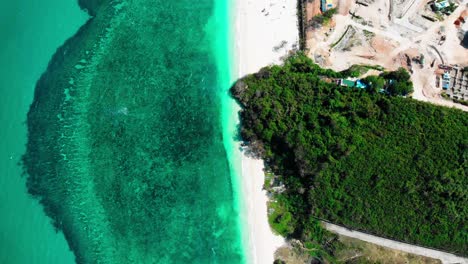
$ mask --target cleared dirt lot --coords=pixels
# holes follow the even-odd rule
[[[336,252],[335,258],[341,263],[369,263],[392,264],[442,264],[440,260],[413,254],[381,246],[350,237],[339,235],[338,237],[342,246]],[[289,264],[307,264],[312,263],[313,258],[311,257],[310,250],[304,249],[302,245],[294,241],[278,249],[275,254],[275,258],[282,260]]]
[[[467,0],[455,2],[458,6],[450,16],[440,16],[436,19],[435,14],[431,9],[428,0],[338,0],[335,2],[338,12],[331,22],[320,27],[307,27],[307,48],[309,56],[322,66],[338,70],[343,70],[355,64],[381,65],[390,71],[402,66],[411,72],[415,90],[414,98],[421,100],[444,105],[457,107],[468,111],[467,107],[442,98],[442,89],[436,86],[436,79],[440,64],[455,65],[462,67],[468,66],[468,50],[461,45],[460,36],[463,26],[455,26],[455,21],[462,17],[468,23]],[[314,10],[307,17],[311,18],[320,11],[320,0],[313,0],[307,10]],[[425,18],[428,17],[436,21]]]
[[[384,247],[371,243],[370,243],[344,236],[340,236],[339,240],[345,245],[346,249],[338,253],[337,259],[344,262],[347,261],[353,263],[359,263],[359,261],[369,263],[394,264],[438,264],[442,263],[440,260],[412,254],[397,250]]]

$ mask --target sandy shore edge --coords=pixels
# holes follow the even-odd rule
[[[234,0],[233,6],[234,10],[233,18],[234,50],[234,76],[238,78],[257,71],[263,67],[273,64],[280,64],[282,58],[298,46],[299,35],[297,23],[297,1],[293,0]],[[243,224],[247,225],[244,238],[248,252],[247,263],[264,264],[271,264],[274,260],[274,252],[285,243],[283,238],[274,234],[269,226],[267,212],[267,193],[263,190],[264,174],[264,165],[263,160],[250,158],[243,152],[239,154],[242,168],[240,181],[242,201]],[[240,144],[235,144],[240,153]]]

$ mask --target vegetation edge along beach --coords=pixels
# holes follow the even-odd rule
[[[433,105],[402,97],[412,91],[409,75],[402,70],[369,77],[363,80],[367,89],[338,86],[335,80],[349,77],[350,71],[338,72],[322,69],[300,52],[286,60],[284,66],[270,66],[240,80],[231,89],[232,94],[242,106],[241,118],[242,126],[241,134],[252,152],[264,159],[271,174],[265,184],[275,198],[270,203],[270,223],[276,232],[291,239],[299,239],[314,258],[332,260],[339,243],[330,243],[334,236],[323,229],[316,217],[398,240],[441,249],[460,255],[467,253],[467,228],[465,224],[468,215],[466,205],[467,195],[468,144],[467,140],[468,116],[464,111]]]

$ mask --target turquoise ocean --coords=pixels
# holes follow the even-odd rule
[[[232,99],[226,94],[232,82],[230,50],[230,3],[224,0],[174,1],[146,0],[61,0],[27,1],[1,1],[0,35],[5,36],[0,52],[1,74],[1,122],[5,124],[0,133],[3,142],[1,150],[0,182],[6,191],[0,193],[0,263],[244,263],[248,261],[240,210],[239,177],[234,159]]]
[[[48,218],[44,213],[41,205],[28,194],[21,168],[18,164],[26,149],[27,136],[26,115],[33,98],[35,85],[41,74],[45,71],[52,56],[58,47],[63,44],[65,40],[73,35],[88,19],[88,15],[80,10],[76,2],[71,0],[1,0],[0,5],[0,120],[2,125],[0,132],[0,185],[3,189],[0,193],[0,264],[12,264],[73,263],[74,257],[61,233],[56,233]]]

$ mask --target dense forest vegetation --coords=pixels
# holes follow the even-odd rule
[[[303,55],[298,54],[289,58],[283,66],[271,66],[238,81],[230,91],[243,107],[241,114],[241,135],[254,153],[265,159],[268,169],[275,175],[274,184],[278,188],[271,206],[270,222],[276,231],[285,236],[302,240],[307,248],[333,245],[315,217],[379,235],[461,254],[468,252],[468,177],[468,114],[458,110],[432,105],[401,96],[413,91],[408,73],[402,69],[367,78],[363,82],[369,84],[367,89],[350,88],[337,85],[333,78],[342,77],[350,72],[339,73],[321,68]],[[326,250],[325,254],[333,254],[333,248]]]

